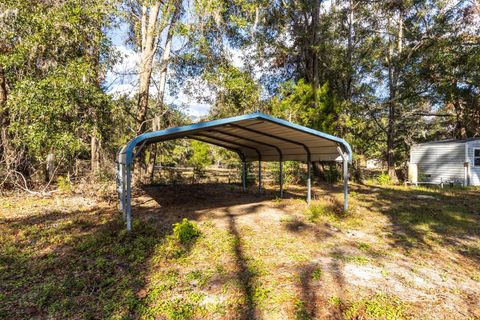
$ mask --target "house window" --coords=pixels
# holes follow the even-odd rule
[[[477,167],[477,166],[480,167],[480,148],[478,149],[474,149],[474,166]]]

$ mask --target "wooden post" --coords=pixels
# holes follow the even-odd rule
[[[55,154],[51,153],[50,152],[47,156],[46,161],[46,181],[49,182],[53,179],[53,177],[55,170]]]

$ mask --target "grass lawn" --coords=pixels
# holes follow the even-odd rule
[[[272,191],[260,196],[253,192],[245,194],[237,186],[219,185],[145,187],[134,198],[134,231],[129,235],[116,208],[116,200],[64,194],[45,198],[23,195],[11,195],[0,198],[0,318],[13,319],[39,318],[196,319],[469,319],[480,318],[480,191],[473,189],[437,189],[352,185],[351,190],[351,210],[347,215],[342,212],[341,186],[321,186],[314,189],[315,200],[309,208],[303,199],[304,189],[290,185],[287,199],[277,199]],[[174,233],[173,224],[181,222],[185,217],[195,225],[181,224]]]

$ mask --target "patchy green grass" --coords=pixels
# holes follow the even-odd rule
[[[119,317],[131,314],[137,305],[135,290],[143,284],[138,275],[144,272],[143,264],[153,249],[159,235],[150,223],[135,226],[136,237],[127,234],[119,217],[103,209],[93,209],[88,211],[52,212],[12,220],[0,225],[0,271],[0,287],[5,296],[0,305],[0,316],[10,318],[27,318],[46,314],[58,318],[69,318],[78,316],[80,304],[82,317]]]
[[[323,217],[331,218],[335,218],[335,216],[334,212],[329,209],[325,204],[319,203],[312,203],[305,211],[305,215],[309,221],[314,223],[319,221]]]
[[[317,200],[307,207],[302,197],[278,200],[268,195],[260,196],[216,186],[185,186],[185,192],[167,188],[162,189],[162,197],[154,193],[142,196],[134,207],[133,234],[127,233],[123,222],[113,205],[98,199],[88,199],[69,194],[51,198],[5,197],[0,202],[0,318],[19,319],[31,318],[192,319],[314,319],[322,318],[381,319],[427,318],[433,314],[445,318],[480,317],[477,303],[480,298],[478,265],[480,261],[480,204],[478,189],[444,189],[366,186],[352,185],[351,211],[342,213],[341,188],[329,187],[315,189]],[[424,296],[431,297],[435,304],[421,302]],[[433,198],[417,198],[420,194]],[[297,187],[290,186],[293,195]],[[451,310],[463,310],[461,314]]]
[[[308,312],[307,307],[307,303],[304,302],[304,301],[296,299],[294,302],[294,318],[298,320],[308,320],[312,319],[312,317],[310,313]]]
[[[378,294],[353,302],[344,313],[345,319],[375,319],[394,320],[398,320],[407,318],[407,315],[405,311],[405,305],[401,300],[394,296],[389,296],[382,294]]]
[[[328,299],[328,303],[331,305],[338,307],[340,307],[343,303],[340,297],[336,296],[332,296]]]
[[[315,268],[312,273],[312,280],[318,281],[321,280],[322,274],[322,270],[319,268]]]

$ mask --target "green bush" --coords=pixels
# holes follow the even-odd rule
[[[334,220],[336,217],[336,215],[334,211],[328,206],[322,203],[315,202],[311,204],[310,204],[304,213],[309,221],[313,223],[320,221],[321,217],[333,218]]]
[[[376,180],[378,184],[384,186],[391,185],[392,183],[392,181],[390,177],[387,173],[382,173],[376,177]]]
[[[64,193],[68,193],[72,191],[72,185],[70,180],[69,177],[63,177],[61,176],[57,178],[57,186],[59,191]]]
[[[203,171],[206,167],[212,163],[212,157],[209,145],[205,143],[198,141],[192,141],[191,144],[192,153],[190,159],[188,160],[188,164],[195,168],[198,171]]]
[[[188,243],[200,235],[200,232],[197,226],[193,223],[188,220],[189,219],[183,218],[182,222],[176,223],[173,226],[173,234],[176,239],[180,241],[180,243],[184,244]]]
[[[427,177],[426,174],[420,172],[419,174],[418,172],[418,182],[423,182],[427,181]]]

